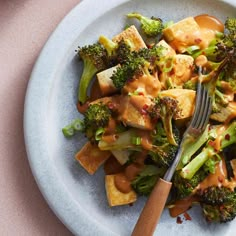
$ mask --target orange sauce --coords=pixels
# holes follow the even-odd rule
[[[94,101],[102,97],[102,95],[99,84],[97,78],[92,85],[90,93],[90,102]]]
[[[85,102],[87,103],[82,104],[79,102],[78,101],[77,107],[78,111],[82,114],[84,114],[86,111],[89,105],[89,101]]]
[[[109,122],[107,128],[106,126],[105,135],[111,134],[114,134],[116,132],[116,128],[117,124],[116,125],[116,120],[111,118],[110,120],[109,118]]]
[[[104,164],[104,170],[106,175],[116,174],[122,172],[124,170],[124,166],[120,164],[114,156],[111,156]]]
[[[131,191],[132,190],[130,180],[128,180],[128,179],[124,173],[120,173],[116,175],[115,174],[115,178],[114,180],[116,188],[123,193],[127,193]]]
[[[126,84],[124,88],[124,91],[128,93],[130,92],[132,93],[139,89],[143,89],[144,92],[145,90],[145,95],[149,95],[156,98],[161,88],[161,84],[159,80],[157,75],[153,75],[147,76],[149,75],[144,75],[142,76],[141,76],[137,79],[135,79],[135,78]]]
[[[216,17],[205,14],[201,14],[203,15],[199,15],[193,18],[195,19],[195,20],[201,28],[203,28],[210,29],[215,31],[222,32],[224,31],[224,24],[218,19]]]
[[[218,19],[213,16],[207,15],[208,14],[203,14],[195,17],[194,18],[196,22],[197,22],[201,29],[201,36],[202,42],[201,40],[200,46],[203,48],[207,47],[211,41],[215,38],[215,35],[216,31],[221,32],[225,31],[224,30],[224,24]]]
[[[227,118],[225,122],[226,124],[230,122],[232,119],[236,118],[236,102],[229,102],[228,109],[230,109],[231,113]]]
[[[109,135],[104,135],[102,136],[102,140],[108,143],[111,143],[116,141],[118,137],[118,135],[116,134],[113,134]]]
[[[136,176],[140,173],[143,168],[143,166],[136,163],[133,163],[126,167],[125,172],[126,177],[131,181],[135,179]]]
[[[222,137],[221,135],[227,128],[227,126],[226,125],[222,126],[224,125],[221,126],[216,130],[217,134],[217,136],[215,140],[213,141],[211,146],[216,150],[220,150]]]
[[[233,191],[236,186],[236,182],[234,181],[229,181],[227,178],[227,171],[225,161],[223,157],[222,160],[216,165],[214,174],[210,174],[198,185],[197,190],[198,191],[202,191],[207,188],[211,186],[220,186],[218,187],[224,186],[229,188]]]
[[[152,140],[151,136],[150,131],[141,130],[137,130],[137,134],[140,138],[141,136],[141,146],[146,150],[151,150],[152,148]]]
[[[197,188],[197,189],[201,191],[211,186],[218,186],[220,187],[226,181],[227,177],[227,172],[225,163],[224,159],[217,164],[215,168],[215,172],[214,174],[210,174],[201,182]]]
[[[185,212],[192,206],[193,202],[197,202],[198,198],[195,196],[190,196],[183,199],[179,199],[181,200],[176,201],[174,207],[170,208],[169,210],[170,214],[172,217],[176,217],[181,214]]]
[[[146,158],[146,151],[143,152],[139,153],[137,153],[134,157],[135,159],[133,163],[125,167],[124,170],[115,176],[115,185],[118,190],[124,193],[131,191],[131,183],[139,173],[143,170],[144,166],[144,162]]]
[[[184,52],[186,47],[193,45],[198,45],[201,49],[206,48],[213,39],[215,39],[216,32],[223,32],[224,30],[224,24],[218,19],[212,16],[206,14],[202,14],[195,17],[194,18],[200,28],[200,30],[195,30],[194,32],[188,33],[184,33],[177,39],[171,40],[170,44],[174,49],[180,52]]]
[[[130,97],[130,103],[139,110],[140,113],[142,113],[142,110],[147,109],[152,103],[150,99],[151,98],[149,98],[145,96],[137,96],[139,95],[135,96],[136,95]]]

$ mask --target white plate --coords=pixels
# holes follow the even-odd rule
[[[86,0],[81,3],[70,12],[59,25],[48,41],[41,53],[34,68],[28,87],[25,104],[24,124],[25,138],[28,156],[33,173],[42,193],[50,206],[63,223],[76,235],[94,235],[98,236],[113,235],[130,235],[133,227],[144,204],[146,198],[141,198],[132,207],[127,206],[108,208],[104,186],[104,175],[103,170],[99,170],[94,176],[89,176],[75,161],[73,157],[85,141],[82,135],[72,140],[66,140],[61,133],[61,128],[67,124],[78,115],[76,108],[76,93],[81,67],[76,58],[74,50],[80,45],[89,44],[95,42],[101,34],[111,37],[120,32],[127,23],[125,14],[132,11],[138,11],[148,16],[158,16],[165,20],[172,20],[176,21],[188,16],[206,13],[216,16],[224,21],[227,16],[235,16],[236,8],[236,1],[228,0],[229,3],[212,0],[197,0],[193,1],[185,0],[145,0],[130,0],[106,0],[102,1]],[[193,235],[213,235],[217,236],[224,235],[235,235],[236,229],[236,221],[228,224],[210,225],[203,220],[199,209],[195,208],[189,212],[193,221],[185,221],[181,224],[176,224],[176,219],[171,218],[166,210],[156,231],[156,235],[178,235],[181,231],[182,236]]]

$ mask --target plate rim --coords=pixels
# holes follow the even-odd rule
[[[99,1],[87,0],[81,0],[60,22],[55,29],[51,34],[46,42],[43,47],[35,63],[32,71],[30,77],[27,87],[25,98],[23,120],[24,137],[27,156],[32,173],[41,193],[49,206],[55,214],[61,221],[72,233],[76,235],[82,233],[85,235],[82,227],[80,228],[78,223],[73,223],[68,217],[72,217],[67,213],[73,214],[74,217],[79,215],[78,212],[73,211],[73,209],[58,209],[58,203],[55,203],[47,187],[45,187],[45,184],[41,178],[41,174],[38,169],[33,157],[32,137],[30,126],[32,127],[32,108],[31,99],[34,94],[34,89],[33,89],[35,81],[40,73],[42,65],[44,64],[44,59],[47,55],[49,50],[52,51],[54,41],[56,41],[69,31],[70,27],[67,27],[69,23],[74,21],[72,20],[76,18],[76,15],[85,13],[87,14],[85,18],[89,20],[82,27],[79,23],[80,28],[75,32],[71,35],[67,39],[63,48],[69,48],[65,45],[70,45],[74,40],[78,34],[82,32],[86,28],[89,23],[108,11],[124,3],[132,1],[130,0],[110,0],[106,1],[106,7],[102,8],[99,4]],[[98,234],[104,235],[104,227],[100,224],[96,224],[95,229]],[[224,2],[236,8],[236,0],[224,0],[220,2]],[[67,197],[69,194],[66,190],[65,186],[60,186],[58,185],[54,188],[62,187],[64,191],[60,191],[60,195],[66,193]],[[96,12],[88,13],[87,9],[91,6],[91,3],[95,9],[97,8]],[[88,225],[87,220],[80,220],[81,224]],[[113,231],[108,231],[109,235],[117,235]],[[86,215],[82,208],[77,204],[77,207]],[[64,50],[58,51],[62,55],[65,53]],[[66,212],[66,215],[61,214]],[[57,61],[59,64],[59,59]]]

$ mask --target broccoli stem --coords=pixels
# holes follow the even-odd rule
[[[191,179],[195,174],[205,163],[208,160],[212,157],[216,155],[224,149],[232,144],[236,143],[236,121],[233,121],[226,130],[219,135],[218,139],[221,140],[220,147],[219,151],[215,149],[214,146],[209,143],[207,145],[201,152],[200,154],[199,154],[181,170],[181,173],[180,173],[182,177],[187,179]]]
[[[114,54],[118,47],[118,44],[114,42],[108,38],[102,35],[99,38],[99,43],[103,45],[106,50],[108,54],[108,56],[112,56]]]
[[[82,104],[86,102],[87,98],[87,93],[89,85],[93,77],[97,72],[98,71],[96,67],[90,62],[86,60],[84,62],[84,70],[83,70],[79,85],[78,95],[78,99]]]
[[[133,130],[129,130],[122,133],[119,133],[117,136],[113,141],[114,142],[107,142],[106,139],[101,139],[98,144],[98,147],[102,150],[116,150],[131,149],[135,147],[135,145],[132,141],[134,137],[136,137],[135,133]]]
[[[214,46],[210,46],[202,50],[196,51],[194,51],[192,55],[191,55],[194,59],[201,55],[206,55],[208,59],[215,61],[217,56],[216,54],[217,48],[217,46],[213,45]]]
[[[165,132],[166,132],[167,139],[169,143],[175,146],[179,146],[178,145],[175,140],[172,129],[172,116],[168,116],[164,117],[161,117]]]
[[[223,138],[221,142],[221,148],[222,150],[234,143],[236,143],[236,121],[232,122],[230,126],[223,132],[222,136]]]
[[[213,148],[214,147],[208,146],[207,147],[203,149],[201,153],[196,157],[187,165],[181,170],[180,174],[183,178],[187,179],[191,179],[195,174],[203,165],[209,158],[215,155],[215,152]]]
[[[177,167],[178,170],[183,168],[190,160],[193,155],[197,152],[204,143],[206,143],[209,138],[209,125],[208,125],[205,130],[202,134],[202,135],[197,138],[196,140],[192,140],[192,139],[186,142],[188,143],[184,144],[184,149],[181,160],[179,163],[179,165]]]

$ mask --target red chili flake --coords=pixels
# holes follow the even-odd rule
[[[186,221],[189,220],[189,221],[192,220],[191,216],[186,212],[185,211],[184,216]]]
[[[153,120],[152,121],[155,123],[159,120],[157,119],[159,118],[155,117],[151,119]]]
[[[184,171],[187,173],[189,173],[189,170],[187,169]]]
[[[214,141],[210,140],[208,144],[213,147],[215,146],[214,143]]]
[[[147,44],[147,48],[149,49],[153,47],[153,44]]]
[[[148,113],[147,110],[149,107],[146,103],[142,108],[141,110],[141,114],[144,115],[146,115]]]
[[[220,208],[220,211],[224,210],[224,205],[220,205],[219,210]]]
[[[198,38],[194,40],[196,44],[200,44],[202,40],[199,38]]]
[[[149,107],[147,104],[145,104],[142,109],[147,110]]]
[[[225,137],[226,140],[230,140],[230,135],[228,134],[226,134]]]
[[[141,109],[141,114],[143,115],[147,115],[147,110],[145,109]]]
[[[183,221],[182,220],[180,216],[178,216],[176,220],[177,225],[178,224],[182,224]]]
[[[108,108],[112,110],[114,109],[114,105],[111,101],[109,104],[108,102]]]
[[[138,92],[138,95],[144,96],[144,93],[142,92]]]
[[[173,69],[168,73],[170,76],[176,73],[175,72]]]
[[[223,178],[219,176],[218,179],[218,180],[221,184],[223,182]]]

